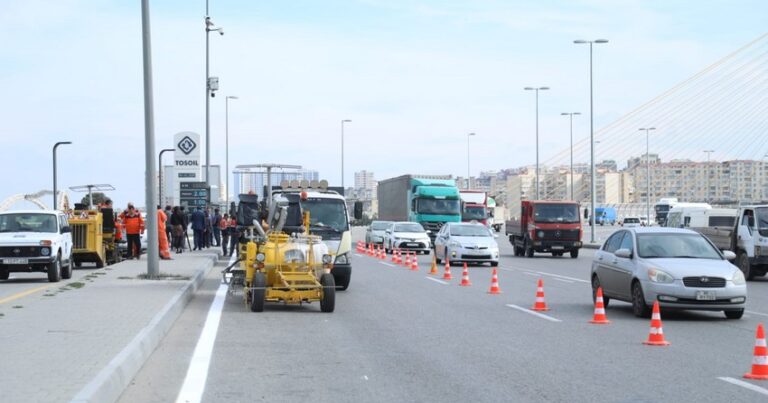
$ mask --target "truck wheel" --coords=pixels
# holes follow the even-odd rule
[[[62,266],[61,274],[61,278],[64,279],[70,279],[72,275],[72,257],[70,256],[68,264],[66,266]]]
[[[526,240],[525,245],[525,256],[529,258],[532,258],[534,255],[534,250],[532,245],[530,241],[528,240]]]
[[[753,280],[755,275],[751,267],[747,254],[743,252],[739,252],[737,256],[736,263],[737,261],[737,267],[742,271],[744,275],[747,280]]]
[[[578,258],[579,254],[579,250],[577,249],[573,250],[571,250],[570,253],[571,258]]]
[[[9,278],[9,271],[6,269],[0,269],[0,280],[8,280]]]
[[[330,273],[326,273],[321,276],[320,282],[323,287],[322,297],[320,301],[321,312],[333,312],[335,307],[335,288],[336,286],[334,277]]]
[[[250,294],[251,298],[250,308],[252,312],[262,312],[264,308],[266,291],[266,278],[263,272],[255,272],[251,284],[252,289]]]
[[[337,289],[343,291],[348,289],[351,277],[351,273],[341,276],[336,276],[334,275],[335,284]]]
[[[60,256],[56,256],[58,257],[51,263],[47,265],[47,270],[48,278],[49,282],[59,282],[61,278],[61,260]]]

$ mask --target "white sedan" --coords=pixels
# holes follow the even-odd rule
[[[435,256],[438,263],[444,260],[454,263],[465,262],[488,263],[492,266],[498,266],[499,258],[499,249],[496,239],[497,235],[492,233],[489,228],[482,224],[470,223],[446,223],[437,234],[435,241]]]
[[[396,249],[411,251],[415,251],[419,253],[429,254],[431,249],[431,242],[428,233],[419,223],[411,222],[393,222],[385,231],[384,242],[383,240],[386,253],[390,253]]]

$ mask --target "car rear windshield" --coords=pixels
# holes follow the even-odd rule
[[[395,225],[394,231],[397,232],[424,232],[424,231],[423,227],[419,224],[415,223],[411,223],[407,224],[399,224]]]
[[[491,236],[490,232],[485,226],[481,225],[455,225],[450,227],[450,234],[453,236],[460,236],[483,237],[487,237]]]
[[[52,214],[20,213],[13,213],[0,215],[0,232],[34,232],[57,233],[58,231],[56,216]]]
[[[384,230],[389,227],[389,223],[385,222],[373,222],[371,225],[371,229],[374,230]]]
[[[637,234],[638,251],[638,255],[643,258],[690,258],[713,259],[722,259],[719,253],[701,234],[661,233],[654,233],[650,234]]]

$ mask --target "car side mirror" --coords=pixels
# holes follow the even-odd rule
[[[358,220],[362,219],[363,213],[363,202],[357,200],[354,204],[354,218]]]
[[[729,250],[725,250],[724,252],[723,250],[723,255],[726,260],[731,261],[735,259],[736,258],[736,254],[733,252]]]
[[[62,234],[67,233],[71,233],[71,229],[70,226],[64,226],[63,228],[62,226],[61,232]]]
[[[614,255],[617,257],[631,259],[632,257],[632,252],[628,249],[619,249],[614,252]]]
[[[431,234],[432,233],[431,230],[426,230],[427,235],[428,234]]]

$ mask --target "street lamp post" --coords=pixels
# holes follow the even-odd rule
[[[151,52],[151,41],[149,0],[142,0],[142,34],[143,56],[143,85],[144,107],[145,143],[145,205],[147,213],[146,229],[147,233],[147,277],[154,280],[159,274],[159,254],[157,214],[153,210],[155,198],[154,189],[154,179],[155,169],[154,165],[155,147],[153,91]]]
[[[544,86],[542,87],[525,87],[524,90],[533,90],[536,94],[535,99],[536,97],[536,159],[535,190],[536,200],[538,200],[540,196],[539,191],[539,101],[538,103],[539,95],[539,91],[548,90],[551,88]]]
[[[595,171],[594,146],[594,126],[593,95],[593,69],[592,65],[593,57],[593,43],[601,44],[609,42],[605,39],[591,40],[593,41],[581,40],[575,40],[573,44],[589,44],[589,55],[590,77],[590,147],[591,183],[590,217],[591,231],[591,243],[595,243],[595,222],[594,217],[596,200]]]
[[[580,115],[580,112],[564,112],[560,115],[568,115],[570,120],[570,196],[571,200],[574,200],[574,194],[573,187],[574,189],[573,180],[573,115]]]
[[[158,200],[158,204],[162,206],[164,204],[162,198],[163,194],[162,189],[162,178],[163,172],[162,157],[165,152],[174,151],[176,150],[172,148],[167,148],[169,149],[164,149],[160,151],[158,159]]]
[[[345,120],[341,120],[341,180],[342,192],[345,194],[346,191],[344,183],[344,124],[352,122],[352,121],[348,119],[343,119]]]
[[[477,135],[473,131],[472,133],[468,133],[467,138],[467,189],[471,188],[470,183],[470,137]]]
[[[206,111],[205,115],[206,125],[206,144],[205,148],[206,158],[205,166],[206,180],[206,184],[210,186],[210,140],[210,98],[215,96],[214,91],[218,90],[218,79],[209,76],[209,33],[215,31],[222,35],[224,34],[222,27],[215,27],[209,16],[209,2],[206,0],[206,13],[205,20],[206,40],[205,47],[206,91]]]
[[[226,96],[225,99],[225,150],[226,154],[225,161],[225,190],[226,188],[225,197],[225,205],[228,210],[229,207],[229,178],[230,174],[229,169],[229,157],[228,134],[228,103],[230,99],[236,100],[239,99],[237,96]]]
[[[705,202],[709,202],[710,198],[709,196],[710,194],[710,181],[709,179],[711,171],[710,168],[710,154],[714,152],[714,150],[704,150],[703,152],[707,154],[707,162],[706,169],[707,167],[706,180],[706,185]]]
[[[649,132],[656,129],[654,126],[649,128],[640,128],[639,131],[645,131],[646,135],[646,166],[647,170],[646,175],[647,186],[646,199],[646,216],[647,224],[649,227],[651,222],[650,209],[650,200],[651,196],[650,191],[650,165],[649,142]]]
[[[58,146],[66,144],[73,144],[69,141],[64,141],[62,142],[58,142],[54,144],[53,151],[53,205],[52,210],[58,210],[57,201],[58,203],[57,194],[57,153],[56,153]]]

